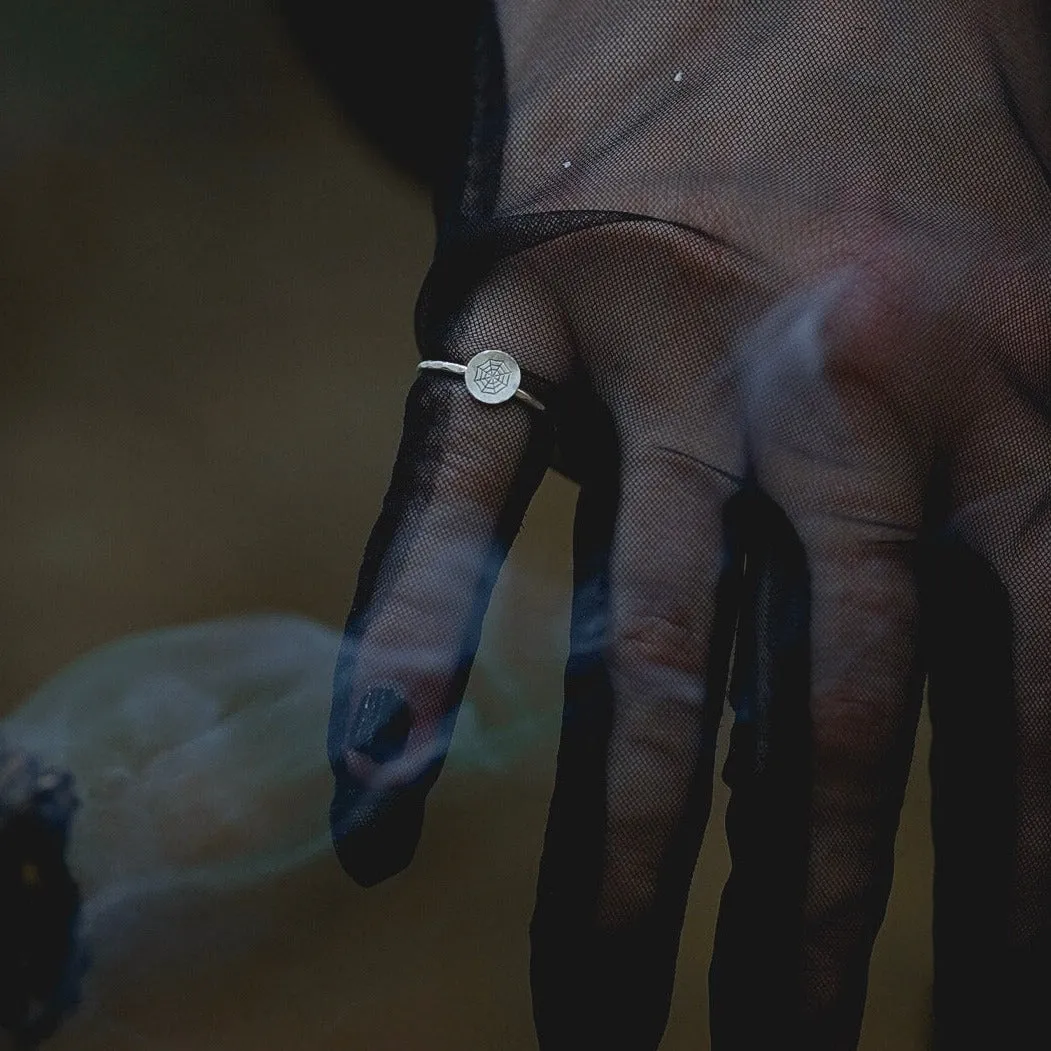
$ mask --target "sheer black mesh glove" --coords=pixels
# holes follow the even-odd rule
[[[373,884],[406,866],[417,843],[426,793],[439,773],[494,579],[545,468],[553,461],[581,484],[575,535],[575,596],[562,737],[532,930],[534,1011],[541,1049],[655,1049],[664,1031],[688,886],[710,808],[715,735],[728,685],[735,718],[727,769],[732,874],[723,896],[711,974],[713,1045],[718,1051],[788,1047],[835,1051],[856,1047],[870,954],[889,894],[894,840],[925,678],[934,722],[936,1026],[940,1049],[1051,1045],[1043,993],[1051,979],[1051,526],[1051,58],[1045,5],[1032,2],[828,0],[707,3],[500,2],[480,19],[470,114],[458,165],[439,191],[439,242],[417,317],[423,356],[465,362],[482,348],[506,350],[528,371],[550,411],[475,403],[455,376],[422,373],[411,391],[392,484],[368,548],[337,671],[328,750],[337,781],[331,821],[339,858],[358,883]]]

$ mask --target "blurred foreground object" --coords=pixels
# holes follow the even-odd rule
[[[78,805],[70,773],[44,766],[35,756],[7,746],[0,739],[0,1025],[12,1035],[18,1047],[31,1047],[50,1034],[79,1001],[80,981],[87,959],[78,939],[81,898],[65,858],[72,816]]]
[[[0,723],[6,747],[0,747],[0,910],[3,914],[0,987],[1,1021],[27,1047],[52,1030],[78,998],[83,967],[76,940],[80,932],[91,947],[93,979],[72,1027],[100,1022],[118,1032],[124,1027],[112,988],[134,986],[158,955],[176,955],[182,946],[207,947],[210,967],[238,952],[239,936],[170,923],[164,905],[187,891],[209,899],[274,881],[332,850],[327,817],[330,777],[324,739],[340,632],[301,617],[266,613],[165,628],[115,640],[79,658],[41,686]],[[492,777],[555,728],[522,708],[485,725],[469,700],[459,718],[453,766]],[[516,681],[504,679],[507,698],[513,701],[524,692]],[[77,811],[77,835],[67,836],[73,810]]]

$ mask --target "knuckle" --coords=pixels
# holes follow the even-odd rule
[[[701,649],[693,619],[683,608],[662,608],[654,602],[652,610],[645,612],[637,608],[622,613],[614,622],[613,641],[613,655],[615,664],[625,670],[641,666],[685,672],[700,671]]]
[[[664,427],[643,435],[633,447],[626,445],[626,451],[630,454],[632,471],[640,480],[685,487],[719,506],[737,492],[745,472],[744,454],[739,435],[721,421],[713,419],[712,426],[702,432],[683,434],[681,430],[668,432]]]
[[[774,303],[758,320],[740,347],[744,394],[753,401],[796,397],[801,390],[814,392],[861,382],[888,390],[896,390],[911,371],[918,339],[928,339],[932,318],[925,318],[927,296],[939,296],[943,293],[921,287],[920,260],[897,246],[883,246],[876,258],[861,258],[816,274]]]
[[[864,267],[850,274],[843,290],[845,294],[838,296],[830,303],[824,326],[827,371],[833,376],[840,371],[847,374],[866,373],[877,377],[894,374],[904,353],[904,330],[909,324],[912,311],[907,293],[901,286],[901,278],[893,278],[875,268]]]
[[[857,769],[884,759],[895,743],[898,714],[894,706],[852,691],[835,690],[817,694],[811,702],[812,740],[816,761],[830,768],[844,766]]]
[[[440,341],[447,353],[464,363],[477,351],[502,346],[507,342],[508,318],[513,317],[517,359],[522,366],[553,384],[563,383],[570,378],[573,362],[573,341],[558,297],[552,289],[551,257],[557,250],[542,245],[527,249],[501,262],[469,290],[460,309],[447,321]]]
[[[1003,357],[1003,367],[1012,381],[1046,416],[1051,417],[1051,357],[1047,350],[1051,337],[1051,257],[1046,250],[1009,259],[998,259],[989,265],[981,300],[987,311],[985,322],[991,334],[991,341]]]

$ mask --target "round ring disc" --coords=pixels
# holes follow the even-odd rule
[[[507,353],[497,350],[487,350],[474,355],[466,365],[465,381],[468,391],[476,400],[489,404],[500,404],[512,398],[519,387],[521,379],[521,371],[516,361]]]

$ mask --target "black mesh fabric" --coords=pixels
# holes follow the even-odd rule
[[[890,892],[895,834],[926,680],[934,727],[936,1041],[938,1049],[1051,1046],[1051,684],[1051,7],[1033,0],[726,0],[497,3],[478,7],[471,86],[435,180],[439,238],[416,318],[422,356],[464,362],[481,349],[507,350],[536,378],[550,411],[475,403],[455,376],[424,372],[409,393],[403,442],[381,517],[369,545],[336,676],[329,749],[337,786],[331,818],[338,852],[349,873],[369,885],[405,867],[415,850],[426,792],[439,772],[493,582],[535,488],[552,462],[581,484],[574,544],[575,590],[562,738],[531,933],[535,1020],[541,1051],[657,1048],[666,1023],[685,899],[710,808],[716,730],[727,695],[735,715],[727,767],[732,874],[723,894],[710,980],[715,1051],[784,1047],[844,1051],[857,1044],[870,954]]]

